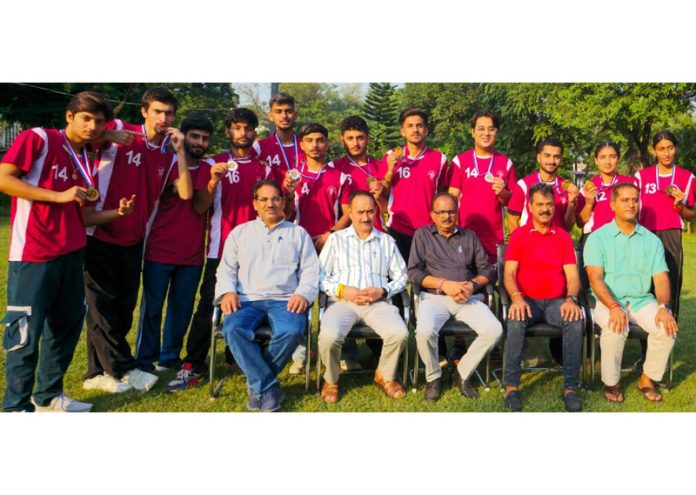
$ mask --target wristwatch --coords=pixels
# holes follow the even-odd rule
[[[578,304],[578,297],[575,295],[567,295],[566,298],[568,298],[572,299],[575,304]]]
[[[386,299],[388,295],[388,292],[386,288],[382,288],[382,299]]]
[[[469,281],[471,282],[473,289],[472,288],[472,293],[475,293],[481,289],[482,285],[482,284],[479,283],[474,281],[474,280]]]
[[[662,303],[664,304],[659,304],[658,308],[661,309],[666,309],[671,315],[672,313],[672,309],[671,304],[667,303],[667,304]]]

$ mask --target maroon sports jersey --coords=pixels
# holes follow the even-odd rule
[[[672,229],[682,229],[684,225],[683,220],[679,212],[674,209],[674,198],[667,193],[666,189],[672,184],[680,188],[685,194],[684,203],[686,207],[693,208],[695,203],[694,174],[680,166],[673,166],[673,173],[668,175],[658,175],[658,167],[656,165],[637,171],[635,176],[640,192],[640,212],[639,223],[653,232]]]
[[[345,155],[333,161],[334,167],[347,175],[352,191],[359,190],[369,191],[369,187],[367,183],[368,177],[372,176],[379,180],[383,179],[386,169],[386,163],[368,155],[367,163],[362,166],[353,161],[346,155]],[[385,231],[382,222],[382,212],[376,204],[376,213],[374,223],[374,227],[381,231]]]
[[[611,195],[614,185],[621,183],[633,183],[637,182],[633,178],[616,173],[610,184],[604,184],[600,175],[596,176],[590,180],[597,188],[597,192],[595,196],[595,201],[590,218],[583,226],[583,233],[588,234],[594,231],[613,220],[615,215],[610,206]],[[586,206],[586,192],[583,186],[580,191],[576,204],[576,212],[579,219],[579,213]]]

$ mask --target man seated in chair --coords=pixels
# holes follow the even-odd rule
[[[235,227],[226,240],[216,275],[215,303],[220,305],[224,316],[223,333],[237,363],[247,378],[249,400],[246,409],[271,412],[279,409],[284,398],[277,378],[278,372],[283,368],[302,339],[307,325],[307,309],[318,293],[319,264],[312,240],[305,230],[283,219],[284,197],[279,184],[272,180],[263,180],[256,183],[253,192],[253,206],[259,216],[255,219]],[[272,329],[272,336],[267,348],[264,352],[255,342],[255,331],[266,319]]]
[[[586,267],[592,290],[596,298],[595,318],[600,327],[601,369],[605,398],[614,403],[621,403],[625,399],[619,386],[622,356],[629,329],[629,322],[638,325],[648,333],[646,358],[638,385],[640,391],[648,401],[661,401],[662,397],[653,383],[661,380],[665,371],[678,329],[670,307],[670,287],[663,245],[655,235],[636,222],[639,209],[639,190],[632,182],[614,186],[611,196],[610,206],[615,214],[615,220],[597,230],[588,237],[583,253]],[[650,292],[651,281],[655,288],[655,297]]]
[[[458,227],[457,201],[449,193],[441,192],[434,197],[431,209],[431,217],[434,224],[419,228],[415,233],[409,259],[408,269],[409,281],[414,285],[422,288],[417,314],[416,337],[418,352],[425,365],[426,382],[425,400],[437,401],[441,394],[441,379],[442,371],[438,361],[438,338],[440,330],[451,317],[466,324],[477,333],[477,337],[459,362],[452,375],[452,381],[466,398],[478,398],[478,392],[469,382],[469,378],[485,355],[492,349],[502,334],[502,326],[483,300],[479,290],[495,280],[495,267],[490,264],[488,256],[477,236],[470,230]]]
[[[562,328],[563,375],[564,381],[563,400],[568,411],[575,412],[582,410],[581,402],[577,392],[580,386],[579,374],[581,365],[584,324],[582,311],[577,302],[580,284],[572,238],[564,229],[553,225],[554,209],[554,192],[548,184],[540,183],[530,187],[528,203],[532,221],[517,229],[511,234],[505,255],[504,276],[504,286],[511,299],[506,321],[507,333],[504,371],[505,403],[513,411],[522,411],[522,401],[519,391],[526,328],[539,323],[545,323]]]
[[[399,356],[407,345],[408,330],[396,307],[386,300],[404,290],[407,280],[405,263],[392,237],[372,227],[377,211],[374,197],[366,191],[358,190],[351,193],[349,215],[353,225],[330,235],[320,255],[320,289],[329,295],[330,303],[322,318],[318,342],[320,356],[326,368],[321,396],[326,403],[335,403],[338,399],[339,359],[345,338],[355,324],[362,323],[372,328],[383,340],[383,346],[374,381],[390,398],[399,399],[405,395],[404,387],[395,379]]]

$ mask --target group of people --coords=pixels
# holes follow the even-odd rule
[[[511,234],[505,252],[503,285],[511,302],[503,319],[506,330],[504,382],[506,405],[515,412],[523,408],[519,388],[526,327],[544,321],[563,329],[555,348],[564,373],[563,398],[567,411],[581,411],[579,370],[586,325],[578,300],[584,269],[597,302],[594,317],[601,328],[602,374],[607,401],[623,402],[619,381],[622,355],[629,322],[639,324],[649,335],[639,390],[650,401],[662,400],[657,388],[675,340],[681,279],[683,219],[694,218],[694,174],[675,165],[677,140],[668,130],[656,134],[653,144],[658,164],[638,171],[634,179],[618,174],[619,146],[612,142],[599,143],[594,155],[599,174],[580,188],[559,175],[564,147],[552,137],[538,144],[538,170],[518,181],[512,160],[494,149],[500,123],[492,111],[477,111],[470,120],[474,147],[451,159],[427,146],[428,115],[411,107],[398,116],[404,144],[377,158],[368,155],[369,129],[365,119],[352,115],[342,121],[340,130],[345,156],[328,161],[329,131],[319,123],[305,123],[295,132],[298,114],[293,97],[282,92],[271,97],[268,116],[276,132],[257,141],[258,115],[246,108],[233,108],[224,121],[229,150],[210,156],[208,150],[214,126],[207,118],[193,114],[173,128],[179,103],[166,88],[152,88],[142,96],[142,125],[115,120],[108,99],[94,92],[77,93],[67,105],[65,130],[35,128],[22,132],[0,162],[0,191],[12,197],[7,309],[3,339],[6,361],[5,411],[90,411],[93,405],[68,398],[62,383],[86,319],[88,365],[82,387],[112,393],[152,389],[161,370],[178,370],[166,390],[176,393],[200,384],[205,376],[214,305],[221,306],[228,363],[235,363],[247,377],[248,410],[278,411],[284,399],[277,375],[290,362],[290,373],[300,373],[308,356],[303,344],[308,312],[320,290],[329,296],[321,322],[317,348],[325,367],[321,397],[327,403],[338,402],[340,370],[358,368],[355,345],[345,337],[356,322],[368,325],[382,338],[374,383],[393,400],[406,394],[396,375],[397,364],[410,336],[395,297],[410,284],[418,288],[415,333],[418,352],[425,365],[425,400],[436,401],[442,394],[440,329],[451,317],[466,324],[478,334],[457,362],[451,381],[467,399],[479,396],[469,377],[503,336],[503,324],[483,301],[487,285],[495,283],[498,247],[505,242],[504,216]],[[143,291],[134,353],[127,339],[132,324],[142,272]],[[569,230],[576,224],[582,227],[583,259],[579,265]],[[265,321],[272,328],[271,342],[260,348],[253,332]],[[200,298],[194,314],[194,300],[200,283]]]

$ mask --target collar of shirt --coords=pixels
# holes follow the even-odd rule
[[[440,234],[438,230],[436,225],[432,224],[428,227],[430,227],[430,231],[431,235],[439,234],[440,236],[445,237],[444,235]],[[462,233],[461,229],[457,226],[455,226],[455,228],[451,237],[455,235],[461,235]]]
[[[629,238],[636,234],[640,235],[644,235],[644,228],[640,224],[636,222],[634,231],[629,235],[627,236],[619,229],[615,219],[610,222],[610,223],[608,228],[612,237],[617,237],[620,233]]]
[[[355,229],[354,225],[349,226],[351,227],[339,231],[339,233],[344,232],[344,236],[349,237],[347,236],[355,237],[359,240],[367,242],[373,239],[379,239],[380,235],[379,231],[373,227],[371,232],[369,236],[365,239],[360,239],[359,235]]]
[[[284,224],[287,220],[283,219],[271,228],[269,228],[258,215],[255,221],[258,228],[262,229],[266,232],[268,233],[272,232]]]
[[[550,227],[546,232],[547,233],[543,233],[534,227],[533,222],[530,222],[529,232],[531,233],[535,232],[543,236],[549,235],[556,234],[556,230],[554,227]]]

